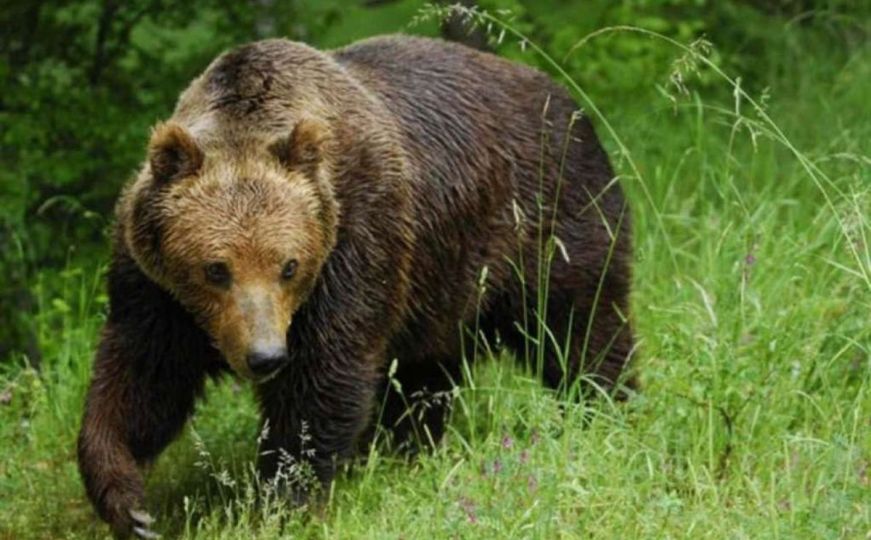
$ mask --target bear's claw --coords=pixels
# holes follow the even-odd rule
[[[128,515],[133,519],[135,524],[133,528],[134,534],[139,538],[150,540],[160,538],[160,535],[150,530],[149,526],[154,523],[155,519],[146,512],[138,510],[130,510]]]
[[[144,527],[134,526],[133,531],[137,537],[147,540],[152,540],[160,538],[160,534],[154,532],[148,529],[142,528]]]
[[[136,522],[141,525],[148,526],[154,523],[155,519],[146,512],[138,510],[130,510],[129,513],[130,517]]]

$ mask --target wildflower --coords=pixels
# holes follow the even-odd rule
[[[534,492],[537,490],[538,486],[538,481],[537,479],[534,475],[530,474],[527,479],[527,488],[529,492]]]
[[[459,501],[459,505],[466,515],[468,520],[472,524],[476,524],[478,520],[475,509],[475,503],[470,499],[465,497],[461,497]]]

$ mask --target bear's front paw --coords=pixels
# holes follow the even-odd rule
[[[160,538],[160,535],[153,531],[151,527],[155,521],[153,517],[142,509],[143,503],[142,497],[133,493],[114,490],[108,490],[103,501],[104,518],[108,521],[116,536],[122,538],[133,536],[148,540]]]
[[[130,510],[129,514],[135,524],[133,527],[133,532],[137,537],[149,540],[152,539],[160,538],[160,535],[149,528],[154,522],[154,519],[151,515],[144,511],[138,510]]]

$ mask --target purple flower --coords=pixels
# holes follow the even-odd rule
[[[513,440],[510,436],[506,435],[502,437],[502,447],[505,449],[510,449],[513,445]]]
[[[466,515],[469,522],[473,524],[477,523],[478,519],[475,510],[475,504],[472,500],[465,497],[461,497],[459,501],[459,505]]]
[[[533,492],[537,491],[538,485],[538,481],[536,477],[534,475],[530,474],[527,479],[527,485],[528,491]]]

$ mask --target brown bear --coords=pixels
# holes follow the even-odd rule
[[[439,441],[447,404],[440,400],[419,415],[405,413],[416,404],[461,382],[461,363],[469,341],[504,346],[538,370],[547,386],[565,390],[582,378],[606,389],[627,389],[633,382],[622,375],[634,346],[627,318],[631,256],[629,216],[623,195],[593,129],[567,91],[539,71],[463,46],[430,39],[397,36],[369,39],[329,53],[282,39],[248,44],[219,56],[182,94],[172,117],[153,129],[146,162],[119,199],[108,282],[109,314],[97,353],[78,443],[79,468],[96,511],[119,533],[149,534],[140,466],[154,459],[179,433],[203,391],[205,378],[230,371],[254,382],[267,431],[259,466],[265,478],[275,475],[282,454],[307,460],[320,482],[329,483],[338,467],[366,444],[377,422],[389,429],[399,446],[424,434],[426,445]],[[390,386],[386,372],[394,361],[401,394]],[[308,431],[308,450],[301,450],[301,430]]]

